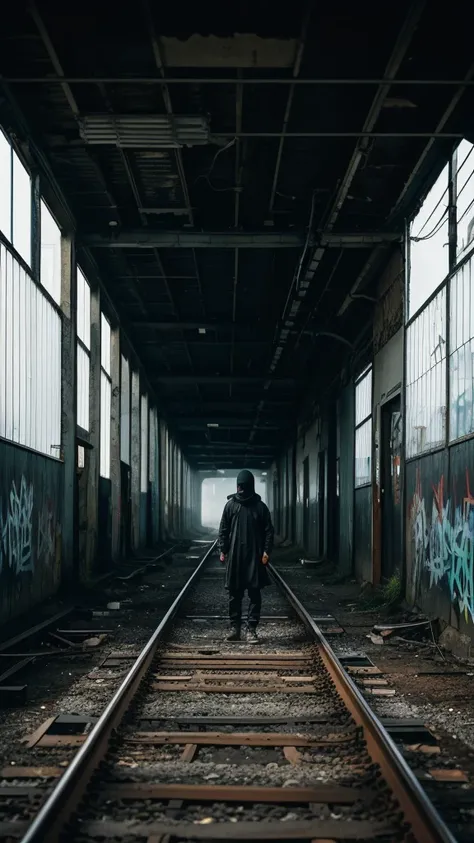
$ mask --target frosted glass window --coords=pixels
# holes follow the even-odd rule
[[[60,304],[61,290],[61,232],[55,220],[43,200],[41,200],[41,260],[40,277],[41,283],[57,303]]]
[[[79,267],[77,267],[77,335],[84,345],[90,350],[90,287],[84,275]]]
[[[13,152],[13,229],[12,238],[13,246],[29,266],[31,263],[31,182],[29,174],[14,151]]]
[[[7,239],[11,242],[11,186],[12,164],[12,151],[10,145],[0,128],[0,230]]]
[[[446,277],[449,269],[448,228],[448,206],[449,200],[448,187],[449,168],[447,164],[427,196],[419,212],[410,226],[409,306],[409,318],[418,311]]]

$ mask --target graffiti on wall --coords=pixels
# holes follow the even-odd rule
[[[42,559],[48,564],[52,563],[55,555],[56,533],[56,521],[52,501],[46,501],[44,508],[34,515],[34,493],[33,484],[27,482],[23,475],[18,487],[13,479],[6,503],[0,496],[0,573],[7,567],[17,575],[34,571],[35,561]],[[36,546],[33,538],[36,526]]]
[[[474,623],[474,498],[470,490],[469,474],[467,469],[464,494],[460,499],[445,499],[444,478],[432,487],[433,494],[430,508],[426,503],[422,493],[420,476],[418,472],[415,493],[411,502],[410,513],[415,560],[415,569],[418,577],[424,569],[429,573],[429,588],[439,585],[448,587],[451,601],[458,606],[466,621],[470,618]]]

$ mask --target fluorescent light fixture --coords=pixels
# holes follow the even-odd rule
[[[174,116],[151,114],[128,114],[116,115],[107,113],[86,115],[79,122],[80,134],[85,143],[92,145],[116,146],[122,148],[179,148],[185,146],[203,145],[209,143],[209,125],[203,116],[178,115]]]
[[[210,428],[218,428],[219,426],[219,424],[217,423],[207,423],[207,427]]]
[[[267,472],[265,471],[261,473],[262,478],[263,477],[267,476]]]
[[[206,334],[206,328],[201,327],[201,328],[197,329],[199,330],[199,334],[204,335]]]

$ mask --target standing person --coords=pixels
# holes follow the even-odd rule
[[[266,567],[273,547],[274,531],[269,510],[259,495],[255,493],[255,477],[249,470],[243,470],[237,476],[237,493],[229,496],[223,512],[219,532],[220,559],[222,563],[227,562],[225,586],[229,591],[229,611],[231,630],[228,641],[240,641],[242,604],[244,594],[246,589],[249,597],[247,640],[251,643],[258,643],[256,629],[260,619],[261,603],[261,588],[271,584]]]

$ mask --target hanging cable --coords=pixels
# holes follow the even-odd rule
[[[233,146],[236,142],[236,138],[233,138],[230,142],[216,152],[213,158],[208,172],[200,175],[195,179],[195,183],[201,179],[205,179],[213,191],[218,192],[234,192],[236,188],[234,187],[219,188],[212,184],[210,177],[211,177],[215,164],[220,154],[221,154]]]

